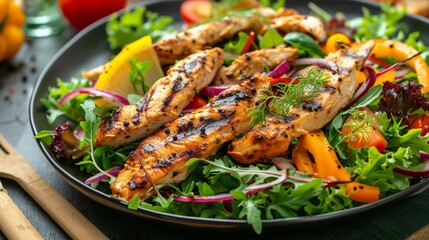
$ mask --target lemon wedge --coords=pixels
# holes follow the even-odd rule
[[[133,56],[139,61],[152,61],[152,68],[144,74],[145,85],[151,86],[156,81],[164,76],[158,57],[152,46],[152,40],[150,36],[145,36],[127,45],[109,62],[99,77],[94,87],[94,88],[113,92],[125,98],[130,94],[134,93],[140,95],[144,94],[142,89],[134,89],[133,85],[129,80],[129,74],[131,70],[130,60]],[[106,98],[96,99],[95,103],[99,106],[111,106],[118,104]]]

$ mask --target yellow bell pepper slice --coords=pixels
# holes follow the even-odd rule
[[[374,49],[372,51],[372,55],[378,58],[384,58],[391,57],[399,61],[403,61],[417,54],[418,54],[417,50],[401,42],[396,41],[392,40],[378,39],[373,40],[375,43]],[[419,83],[423,86],[422,92],[424,93],[429,91],[429,67],[425,61],[421,56],[416,56],[408,61],[408,65],[416,72]]]

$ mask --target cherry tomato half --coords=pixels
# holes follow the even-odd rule
[[[183,20],[188,24],[192,24],[200,22],[209,17],[212,5],[212,3],[208,0],[185,0],[181,5],[180,9]]]
[[[198,96],[194,96],[193,100],[189,103],[185,109],[197,109],[202,107],[206,105],[207,103],[208,102],[204,99]]]
[[[383,152],[387,146],[387,142],[381,133],[377,130],[378,122],[375,114],[371,112],[368,108],[362,108],[358,114],[352,115],[346,120],[343,126],[342,131],[342,136],[344,137],[349,136],[346,140],[350,147],[357,149],[373,146],[377,148],[379,152]],[[370,120],[371,122],[367,121]]]
[[[422,136],[426,135],[429,131],[429,113],[426,113],[415,119],[410,125],[410,129],[418,129],[418,128],[422,129],[422,131],[420,135]]]
[[[127,0],[59,0],[58,4],[60,9],[64,16],[73,28],[77,30],[81,30],[92,23],[108,15],[125,7],[127,3]]]

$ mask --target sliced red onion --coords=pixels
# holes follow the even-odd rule
[[[398,62],[381,71],[378,74],[377,72],[377,77],[378,77],[390,71],[394,70],[400,66],[405,64],[410,60],[415,57],[421,54],[422,53],[418,53],[400,62]]]
[[[334,71],[338,71],[339,69],[339,67],[332,61],[322,58],[299,58],[301,59],[297,59],[291,62],[291,65],[315,65],[325,67],[330,69]]]
[[[295,169],[295,167],[293,165],[291,160],[281,157],[276,157],[271,159],[272,163],[279,169],[282,170]]]
[[[376,80],[376,74],[373,68],[371,67],[364,67],[367,69],[368,75],[368,76],[366,80],[355,93],[352,98],[348,105],[344,108],[346,109],[350,107],[358,101],[361,97],[365,95],[368,91],[374,84]]]
[[[109,177],[109,176],[104,173],[106,173],[110,174],[114,176],[117,176],[120,170],[124,168],[121,166],[115,166],[109,169],[99,173],[91,177],[86,180],[85,179],[85,184],[90,184],[98,182],[105,179]]]
[[[394,171],[400,174],[408,176],[417,177],[422,177],[429,176],[429,159],[422,159],[423,164],[424,162],[424,167],[421,169],[411,169],[400,166],[396,166],[394,169]],[[426,152],[425,155],[427,154]],[[428,157],[427,155],[426,157]]]
[[[218,95],[223,91],[226,89],[230,88],[233,85],[231,84],[224,84],[226,85],[214,86],[208,86],[202,89],[199,93],[210,98],[214,98],[213,97]]]
[[[235,198],[233,195],[226,193],[224,194],[219,194],[212,196],[204,196],[206,197],[198,196],[191,197],[185,196],[176,196],[175,194],[174,199],[175,201],[184,202],[206,203],[214,202],[229,201],[234,199]]]
[[[401,69],[396,71],[395,76],[395,80],[403,79],[407,74],[411,72],[411,69],[409,68],[403,68]]]
[[[245,191],[247,196],[252,195],[264,190],[269,189],[278,184],[281,184],[285,182],[288,176],[287,171],[284,171],[280,177],[273,181],[267,183],[251,185],[245,188],[244,191]]]
[[[292,69],[287,75],[288,78],[295,78],[296,74],[298,73],[298,69],[296,68],[294,69]]]
[[[420,158],[425,160],[429,160],[429,153],[424,151],[419,150],[421,151],[419,151],[420,157]]]
[[[107,90],[103,90],[92,88],[81,88],[83,89],[78,89],[70,92],[62,97],[59,102],[60,104],[64,104],[65,102],[69,101],[78,95],[83,94],[88,94],[92,96],[96,96],[105,98],[117,101],[119,103],[122,105],[128,105],[129,103],[127,99],[113,92]]]
[[[229,201],[234,199],[236,198],[232,195],[228,193],[222,193],[224,194],[219,194],[212,196],[195,196],[191,197],[183,196],[174,196],[174,200],[182,202],[208,203],[214,202]],[[267,183],[251,185],[245,188],[244,191],[245,192],[247,196],[252,195],[264,190],[272,188],[274,185],[281,184],[285,182],[288,176],[287,172],[285,171],[275,180]]]
[[[282,76],[283,75],[288,73],[290,69],[290,64],[288,60],[286,58],[284,61],[280,63],[277,67],[266,75],[266,76],[274,78],[278,78]]]

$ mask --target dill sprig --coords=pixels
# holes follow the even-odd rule
[[[301,106],[302,103],[315,97],[320,91],[326,79],[324,72],[315,67],[316,68],[311,68],[306,76],[298,76],[297,81],[292,81],[288,83],[283,82],[279,82],[269,87],[266,92],[262,92],[260,95],[261,103],[256,107],[250,111],[251,123],[253,125],[260,123],[265,123],[266,115],[269,114],[277,118],[285,117],[289,112],[291,108]]]

